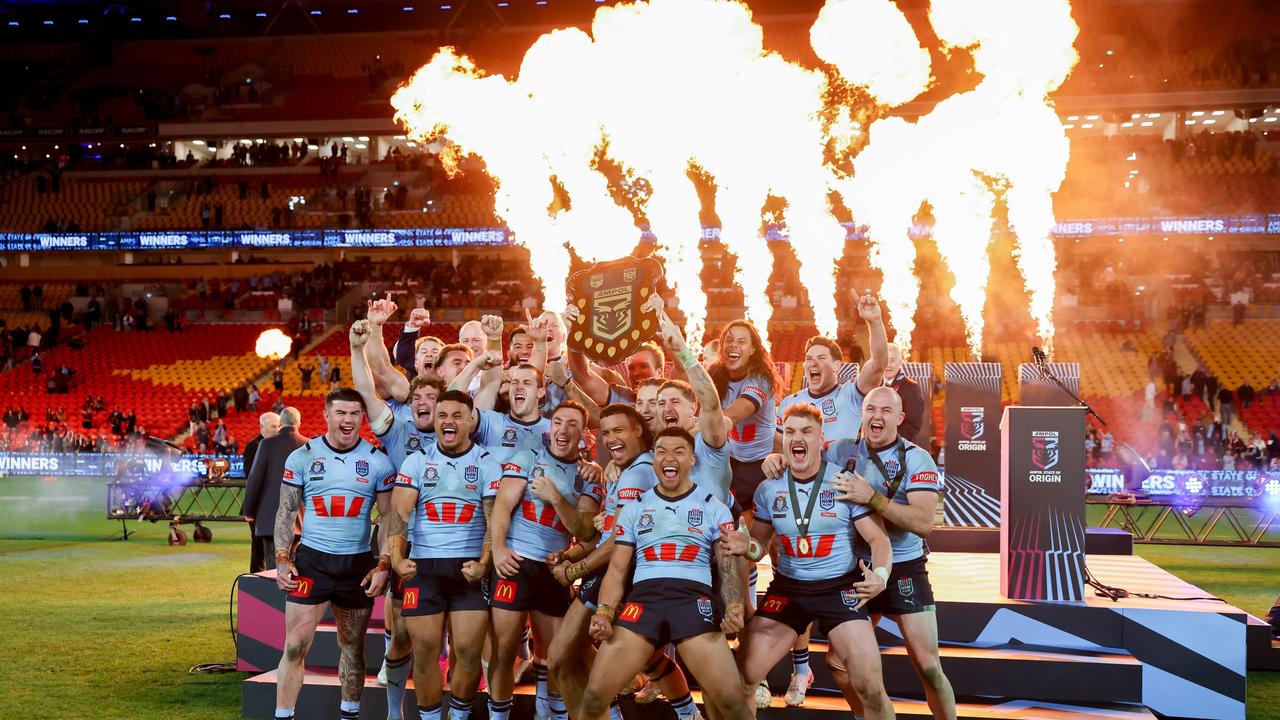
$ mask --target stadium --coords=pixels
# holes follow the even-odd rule
[[[8,0],[0,8],[0,337],[0,572],[8,578],[0,714],[22,718],[675,718],[1277,718],[1280,707],[1280,5],[1263,0],[122,0]]]

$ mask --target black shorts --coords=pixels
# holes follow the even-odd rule
[[[607,569],[600,570],[599,574],[581,577],[579,588],[576,595],[577,600],[587,608],[593,611],[597,609],[599,595]],[[624,598],[631,589],[630,575],[628,576],[623,589]]]
[[[561,585],[555,578],[546,563],[523,558],[520,562],[519,572],[511,578],[504,578],[492,571],[489,578],[488,596],[489,606],[496,609],[518,611],[533,610],[552,617],[563,617],[572,601],[571,590]]]
[[[425,558],[414,560],[418,572],[403,585],[401,614],[406,617],[419,617],[453,611],[486,611],[488,606],[479,583],[470,583],[463,576],[461,570],[462,564],[475,558]]]
[[[891,616],[931,611],[935,610],[935,601],[928,575],[926,564],[928,559],[923,556],[914,560],[894,564],[885,591],[878,595],[869,602],[865,610],[872,614],[882,614]]]
[[[373,598],[366,595],[361,583],[370,570],[376,567],[377,563],[372,553],[366,552],[349,555],[330,554],[299,544],[295,557],[294,564],[297,571],[298,587],[287,595],[287,601],[307,605],[315,605],[330,602],[341,608],[356,609],[373,607]]]
[[[615,624],[645,637],[658,647],[709,632],[719,632],[722,609],[707,585],[687,580],[670,579],[666,580],[646,580],[635,585],[620,608],[616,609]]]
[[[816,621],[822,633],[827,635],[841,624],[850,621],[869,621],[869,614],[866,608],[855,609],[859,599],[851,586],[861,578],[861,571],[855,571],[835,579],[818,581],[799,581],[776,574],[755,614],[785,624],[799,634],[803,634],[810,624]]]
[[[755,461],[742,461],[730,458],[732,475],[731,488],[732,500],[744,510],[752,508],[753,499],[756,488],[766,479],[762,469],[763,459]]]

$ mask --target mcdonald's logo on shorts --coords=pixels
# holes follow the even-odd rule
[[[314,579],[299,576],[295,578],[297,583],[296,588],[288,594],[293,597],[308,597],[314,587]]]
[[[783,611],[788,602],[787,598],[775,595],[767,595],[760,607],[762,611],[775,613]]]
[[[493,596],[493,600],[497,602],[513,603],[515,599],[517,588],[517,582],[509,580],[499,580],[494,590]]]
[[[408,610],[413,610],[418,608],[419,602],[420,588],[416,587],[410,587],[404,589],[403,595],[402,608]]]
[[[644,610],[641,604],[633,602],[628,602],[623,608],[618,617],[619,621],[635,622],[639,620]]]

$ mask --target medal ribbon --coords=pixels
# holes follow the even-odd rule
[[[799,503],[795,480],[790,471],[787,473],[788,487],[790,495],[793,517],[797,527],[799,538],[797,544],[800,556],[808,556],[810,544],[808,537],[810,519],[815,508],[820,491],[826,472],[827,463],[823,461],[819,468],[809,496],[807,507],[803,514],[799,514]]]
[[[879,456],[879,451],[868,447],[868,452],[873,462],[886,481],[886,497],[892,500],[905,476],[906,465],[905,460],[906,449],[904,443],[900,437],[896,444],[898,455],[898,472],[891,477],[885,465]]]

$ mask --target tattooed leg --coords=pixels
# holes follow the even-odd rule
[[[339,673],[343,700],[359,700],[364,687],[365,666],[364,657],[364,639],[372,608],[347,609],[336,606],[332,608],[336,620],[338,641],[340,648]]]

